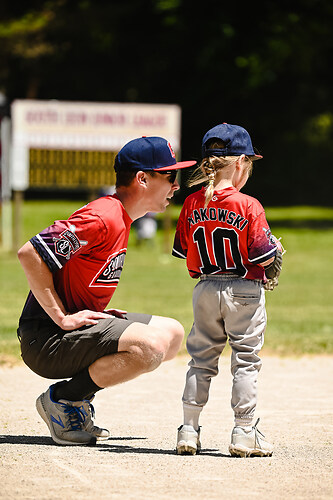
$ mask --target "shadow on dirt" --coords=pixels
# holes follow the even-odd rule
[[[142,437],[133,437],[112,437],[102,442],[100,441],[95,445],[89,446],[89,448],[96,448],[97,451],[119,454],[144,454],[167,455],[176,455],[175,449],[165,450],[167,449],[152,448],[136,447],[127,445],[117,444],[113,442],[118,441],[130,441],[145,440],[148,438]],[[25,445],[52,446],[64,447],[57,445],[49,436],[37,436],[15,435],[0,435],[0,444]],[[212,456],[220,458],[222,457],[227,458],[232,458],[232,456],[221,453],[216,449],[205,449],[201,451],[200,456]]]
[[[176,455],[175,449],[168,449],[170,450],[156,448],[152,448],[134,447],[130,446],[122,445],[111,444],[110,441],[116,438],[111,438],[103,444],[97,442],[97,446],[102,452],[106,452],[120,454],[126,453],[145,454],[168,455]],[[226,455],[218,452],[218,450],[212,449],[205,449],[200,452],[200,456],[211,456],[218,457],[233,458],[229,455]],[[192,456],[191,454],[187,456]]]
[[[3,444],[15,444],[38,445],[51,445],[56,444],[52,441],[51,437],[37,436],[14,435],[0,435],[0,445]]]
[[[37,445],[48,445],[46,446],[53,445],[58,446],[52,439],[51,437],[45,436],[37,436],[15,435],[0,435],[0,444],[14,444]],[[114,440],[142,440],[147,438],[137,437],[114,437],[109,439]],[[98,448],[103,445],[99,441],[96,446]]]

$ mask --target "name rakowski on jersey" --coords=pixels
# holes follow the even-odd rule
[[[90,283],[89,287],[116,287],[119,281],[120,277],[123,267],[126,253],[126,249],[122,249],[115,254],[110,255],[106,262],[101,268]]]
[[[200,222],[209,221],[214,221],[223,222],[240,230],[243,231],[249,221],[242,216],[226,209],[218,208],[210,207],[212,208],[206,208],[194,209],[190,215],[187,219],[190,227]]]

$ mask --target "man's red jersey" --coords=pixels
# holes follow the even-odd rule
[[[103,311],[107,306],[117,286],[123,266],[126,253],[130,227],[132,222],[117,196],[113,195],[100,198],[88,204],[75,212],[66,220],[58,220],[30,240],[33,245],[53,274],[55,288],[68,312],[73,313],[86,309],[97,311]],[[46,317],[45,312],[30,292],[21,317]]]
[[[257,199],[240,192],[235,187],[229,187],[220,191],[215,191],[212,199],[205,209],[205,187],[187,197],[182,208],[177,225],[172,254],[177,257],[186,259],[190,277],[197,278],[203,274],[210,274],[233,273],[247,279],[253,279],[265,280],[264,268],[260,264],[274,256],[276,252],[276,246],[271,237],[271,232],[266,219],[264,209]]]

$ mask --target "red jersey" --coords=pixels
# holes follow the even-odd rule
[[[182,208],[177,225],[172,254],[177,257],[186,259],[190,277],[197,278],[203,274],[210,274],[233,273],[247,279],[254,279],[265,280],[264,269],[260,264],[274,256],[276,252],[276,245],[271,238],[271,234],[262,205],[254,198],[240,192],[235,187],[229,187],[220,191],[215,191],[212,199],[205,209],[205,187],[187,197]]]
[[[97,311],[103,311],[108,304],[118,284],[126,255],[129,233],[132,221],[117,196],[113,195],[100,198],[88,204],[75,212],[66,220],[58,220],[30,240],[33,245],[53,274],[55,288],[67,311],[73,313],[86,309]],[[46,314],[30,292],[21,317],[45,317]]]

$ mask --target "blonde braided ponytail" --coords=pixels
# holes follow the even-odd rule
[[[206,182],[207,185],[205,193],[205,203],[204,207],[206,208],[213,197],[216,179],[216,173],[220,170],[231,165],[235,161],[235,157],[227,157],[210,156],[203,158],[199,166],[187,182],[187,185],[190,187]],[[225,147],[225,144],[221,141],[215,140],[209,144],[210,148],[220,149]]]
[[[216,174],[216,170],[214,164],[211,160],[211,157],[208,157],[203,160],[202,165],[208,179],[208,185],[206,189],[205,196],[205,208],[207,207],[213,196],[214,191],[214,187]]]

